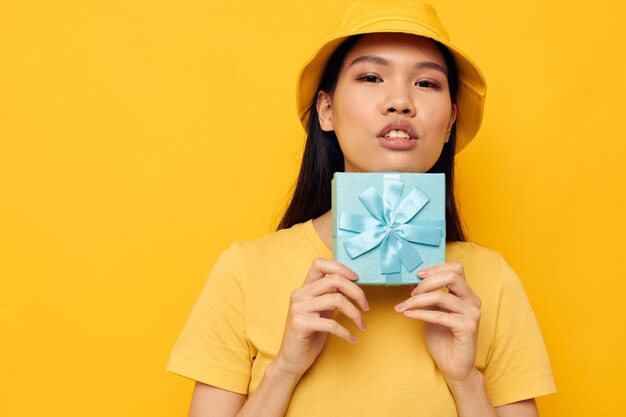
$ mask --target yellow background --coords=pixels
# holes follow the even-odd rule
[[[252,238],[273,230],[297,171],[303,136],[295,112],[294,84],[298,68],[326,35],[334,13],[346,0],[295,0],[229,2],[195,1],[42,1],[0,0],[0,416],[169,416],[186,414],[193,382],[164,372],[167,357],[216,256],[234,240]],[[560,393],[538,400],[543,416],[611,416],[621,414],[626,367],[624,241],[626,138],[624,121],[626,18],[624,2],[600,0],[589,3],[565,1],[440,0],[435,4],[451,35],[482,67],[489,85],[484,125],[477,139],[459,157],[458,179],[462,212],[472,240],[502,252],[521,275],[543,331]]]

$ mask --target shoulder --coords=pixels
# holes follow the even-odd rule
[[[332,256],[329,249],[325,248],[310,221],[301,224],[297,224],[290,228],[276,231],[255,239],[235,242],[221,255],[229,260],[229,264],[235,263],[243,275],[270,276],[283,275],[289,271],[301,275],[301,269],[307,270],[314,258],[319,257],[328,257]]]
[[[472,289],[478,294],[489,298],[498,296],[503,287],[512,285],[521,286],[518,276],[515,272],[507,263],[502,254],[497,251],[469,242],[449,242],[446,248],[446,258],[447,262],[458,262],[463,266],[466,280]]]
[[[502,255],[498,251],[470,242],[448,242],[446,245],[446,257],[450,259],[451,262],[498,262],[502,259]]]
[[[288,248],[292,248],[308,244],[307,227],[306,223],[297,224],[287,229],[278,230],[257,238],[248,240],[241,240],[235,241],[227,251],[231,252],[237,256],[249,257],[264,256],[270,253],[276,254],[278,251],[282,251]]]
[[[299,224],[287,229],[276,231],[255,239],[234,241],[230,247],[222,251],[212,268],[206,284],[207,292],[223,293],[227,292],[246,299],[246,295],[250,290],[257,294],[259,289],[271,289],[285,284],[285,275],[292,271],[294,267],[293,263],[301,263],[307,251],[297,247],[306,247],[306,234],[302,232],[303,225]]]
[[[323,243],[315,233],[313,226],[309,223],[297,224],[290,228],[277,231],[255,239],[235,242],[225,253],[234,272],[250,309],[255,314],[260,314],[267,309],[267,300],[284,300],[288,301],[291,291],[301,285],[313,260],[318,257],[325,256],[320,247]],[[283,302],[276,302],[272,304],[281,312],[287,310]]]
[[[502,255],[498,252],[492,249],[487,248],[471,242],[449,242],[446,246],[446,262],[457,262],[462,264],[466,272],[470,272],[479,271],[483,274],[497,273],[501,267],[501,265],[504,260]]]

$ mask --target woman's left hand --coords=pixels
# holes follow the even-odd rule
[[[408,317],[424,321],[425,340],[430,353],[445,378],[448,385],[462,383],[472,376],[475,371],[475,364],[477,337],[480,317],[481,301],[466,282],[462,265],[458,263],[445,263],[423,269],[417,273],[422,280],[411,292],[411,297],[395,307],[397,312],[402,312]]]

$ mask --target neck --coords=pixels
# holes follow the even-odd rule
[[[312,220],[313,225],[318,234],[321,238],[328,248],[332,248],[332,211],[330,210],[325,213],[317,218]]]

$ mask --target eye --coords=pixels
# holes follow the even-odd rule
[[[382,79],[379,77],[375,75],[369,74],[365,75],[364,75],[358,78],[358,80],[364,81],[370,83],[382,82]]]
[[[437,83],[432,81],[426,80],[421,80],[416,83],[416,85],[420,87],[427,88],[439,89],[440,88],[440,84]]]

